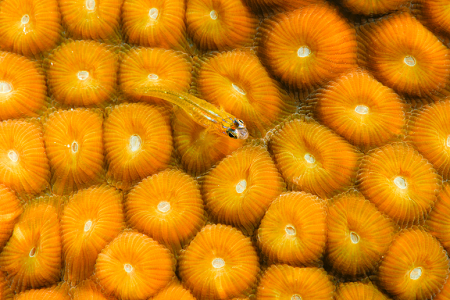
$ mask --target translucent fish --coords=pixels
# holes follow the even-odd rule
[[[190,94],[175,90],[171,90],[164,87],[151,85],[143,85],[143,86],[135,88],[134,92],[141,95],[159,98],[163,99],[182,108],[191,118],[204,127],[208,128],[213,132],[220,134],[227,135],[232,138],[237,139],[247,139],[249,135],[247,128],[243,121],[238,119],[225,111],[202,99],[196,97]]]

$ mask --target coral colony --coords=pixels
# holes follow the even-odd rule
[[[0,5],[0,300],[101,300],[388,300],[450,300],[450,183],[450,2],[446,0],[1,0]]]

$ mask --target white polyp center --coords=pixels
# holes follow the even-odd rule
[[[307,152],[304,156],[304,157],[307,162],[313,164],[311,163],[315,163],[315,160],[314,156],[308,153]]]
[[[446,144],[448,148],[449,146],[450,148],[450,134],[447,138]]]
[[[170,203],[166,201],[162,201],[158,203],[157,208],[159,211],[165,213],[169,211],[170,209]]]
[[[285,230],[286,234],[293,236],[296,235],[296,230],[294,226],[290,224],[288,224],[287,226],[286,224]]]
[[[141,145],[141,138],[137,135],[132,135],[129,140],[129,146],[132,152],[134,152],[140,149]]]
[[[86,232],[90,230],[92,226],[92,222],[93,221],[89,220],[85,223],[84,228],[84,232]]]
[[[298,57],[306,57],[310,55],[311,54],[311,50],[306,46],[303,46],[299,48],[297,52]]]
[[[295,295],[292,295],[291,300],[302,300],[301,296],[297,294],[293,294]]]
[[[18,160],[18,155],[14,150],[10,150],[8,153],[8,155],[9,159],[13,162],[17,162]]]
[[[244,178],[243,180],[239,181],[236,186],[236,191],[237,193],[241,193],[245,191],[247,186],[247,182]]]
[[[352,243],[355,244],[359,243],[360,239],[359,235],[356,233],[352,231],[351,233],[350,231],[350,238]]]
[[[213,267],[217,269],[221,268],[225,266],[225,261],[221,258],[215,258],[212,262]]]
[[[419,279],[421,277],[422,273],[422,268],[420,267],[418,267],[414,269],[410,272],[410,279],[415,280]]]
[[[416,61],[414,57],[412,56],[406,56],[404,59],[404,63],[409,66],[412,67],[416,65]]]
[[[218,15],[216,11],[214,10],[213,9],[210,13],[210,15],[211,19],[216,20],[218,17]]]
[[[407,188],[407,184],[405,179],[403,177],[399,176],[394,179],[394,181],[395,185],[399,188],[401,189],[405,189]]]
[[[91,11],[95,9],[96,2],[94,1],[96,0],[86,0],[85,5],[87,10],[91,10]]]
[[[150,18],[155,19],[157,19],[159,12],[157,8],[152,8],[149,10],[149,14]]]
[[[358,105],[357,107],[356,105],[355,112],[356,112],[363,115],[368,114],[369,110],[369,108],[367,106],[363,105]]]
[[[34,257],[36,253],[36,250],[34,246],[30,251],[29,253],[29,257]]]
[[[148,75],[148,79],[153,80],[157,80],[159,78],[158,75],[152,73]]]
[[[81,80],[86,80],[89,76],[89,72],[87,71],[79,71],[77,74],[78,79]]]
[[[127,263],[128,264],[124,264],[124,270],[128,273],[132,272],[133,270],[133,269],[132,265]]]
[[[28,23],[30,19],[30,18],[28,14],[26,14],[22,16],[21,20],[21,24],[24,25]]]
[[[232,82],[232,87],[238,92],[243,95],[246,95],[246,92],[241,88],[233,83]]]
[[[73,153],[77,153],[78,151],[78,143],[75,141],[74,141],[71,146],[71,149]]]
[[[5,82],[0,82],[0,93],[8,93],[12,90],[12,86],[9,83]]]

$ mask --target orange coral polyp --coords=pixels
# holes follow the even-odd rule
[[[278,168],[289,187],[295,190],[299,190],[311,193],[323,198],[329,197],[351,184],[355,180],[357,167],[358,167],[360,155],[355,148],[342,138],[324,126],[317,124],[296,119],[288,122],[277,132],[272,137],[270,143],[270,147],[273,153]]]
[[[352,13],[357,14],[369,15],[382,14],[388,13],[398,8],[402,5],[407,3],[409,0],[375,0],[377,1],[369,0],[341,0],[343,6],[349,9]]]
[[[386,252],[392,240],[394,232],[394,227],[390,220],[382,215],[375,206],[365,199],[361,194],[352,192],[348,194],[340,195],[332,199],[332,205],[329,207],[327,219],[328,223],[328,239],[327,258],[331,266],[337,273],[354,278],[371,274],[376,268],[382,257]]]
[[[426,1],[420,1],[421,7],[421,13],[423,14],[423,18],[427,24],[432,28],[434,32],[443,33],[447,35],[450,34],[450,6],[447,0],[428,0]]]
[[[416,151],[412,147],[405,143],[393,143],[373,150],[366,155],[362,161],[358,175],[359,188],[366,198],[376,205],[381,212],[387,215],[402,226],[421,223],[435,204],[437,194],[441,188],[441,179],[430,163],[426,160]]]
[[[313,4],[323,3],[325,1],[319,0],[243,0],[247,6],[249,6],[254,12],[264,16],[279,12],[288,11],[292,11],[301,7]]]
[[[219,53],[206,60],[200,67],[196,81],[197,90],[201,98],[206,100],[245,121],[247,127],[253,136],[264,136],[266,132],[274,122],[294,112],[296,104],[269,75],[255,55],[246,51],[232,51]]]
[[[6,278],[6,277],[2,271],[0,271],[0,299],[5,300],[13,300],[14,298],[14,294],[11,290],[9,286],[9,284]],[[1,246],[0,248],[1,250]]]
[[[450,300],[450,281],[448,280],[447,280],[440,292],[432,299],[434,300]]]
[[[116,35],[119,28],[122,1],[112,0],[101,1],[91,0],[61,0],[59,3],[61,11],[62,19],[70,35],[76,39],[83,39],[106,40],[111,38]]]
[[[174,261],[169,250],[162,246],[152,239],[143,234],[133,232],[125,231],[113,240],[98,256],[95,267],[95,276],[106,294],[125,300],[130,300],[147,299],[155,294],[164,287],[175,277],[174,270]]]
[[[356,65],[356,51],[357,45],[355,31],[336,10],[326,5],[312,5],[287,13],[277,15],[265,21],[261,26],[261,39],[258,46],[258,54],[261,60],[274,75],[291,88],[296,89],[312,89],[330,80]]]
[[[189,290],[185,289],[182,285],[177,282],[175,282],[170,284],[165,288],[159,292],[156,296],[151,299],[154,300],[196,300],[196,298],[191,294]]]
[[[217,50],[222,51],[229,50],[246,46],[251,46],[253,38],[256,32],[256,28],[258,24],[258,20],[248,8],[244,4],[241,0],[191,0],[187,2],[186,17],[187,31],[195,43],[203,50]]]
[[[450,176],[450,99],[443,102],[439,102],[423,107],[412,119],[408,127],[409,138],[418,151],[429,161],[433,164],[437,171],[447,180]]]
[[[180,257],[179,262],[179,274],[183,281],[184,285],[189,288],[197,299],[213,300],[214,299],[227,299],[240,296],[249,292],[256,282],[257,276],[260,271],[258,257],[256,251],[253,247],[250,239],[246,237],[239,231],[232,227],[219,224],[205,226],[196,236],[187,247]]]
[[[11,290],[18,292],[31,288],[38,288],[56,283],[60,279],[61,263],[61,248],[60,225],[56,208],[45,202],[45,199],[41,198],[28,204],[14,228],[12,236],[0,254],[0,268],[7,272],[7,276],[11,284]]]
[[[46,99],[46,89],[45,76],[40,71],[36,63],[26,58],[12,53],[4,52],[0,52],[0,120],[23,117],[36,117],[44,107]]]
[[[57,0],[5,0],[0,3],[0,41],[0,49],[13,52],[27,56],[37,56],[55,47],[60,38],[61,33],[60,14]]]
[[[5,121],[0,123],[0,182],[19,193],[36,194],[40,192],[49,186],[49,179],[50,173],[48,161],[45,150],[41,131],[36,125],[21,121]]]
[[[446,182],[438,196],[438,199],[426,222],[428,231],[440,241],[440,242],[447,251],[450,251],[450,185]]]
[[[59,286],[55,286],[55,287],[40,289],[36,289],[26,291],[17,295],[14,299],[21,300],[69,300],[71,299],[67,292],[63,289],[62,290]]]
[[[443,249],[439,242],[431,235],[425,231],[419,228],[408,229],[401,231],[392,243],[389,250],[385,256],[379,270],[378,274],[380,285],[393,296],[397,299],[430,299],[437,293],[438,293],[446,281],[449,271],[448,267],[449,261],[447,254]]]
[[[108,174],[113,183],[122,186],[129,186],[133,183],[166,167],[170,161],[172,149],[172,138],[170,125],[168,116],[157,107],[139,103],[133,104],[123,104],[115,107],[104,122],[104,142],[105,154],[108,167]]]
[[[219,135],[198,124],[181,109],[177,109],[174,114],[173,123],[173,133],[174,143],[184,169],[191,175],[197,176],[207,171],[215,164],[235,150],[239,148],[244,144],[245,140],[239,139],[232,139],[225,135]]]
[[[388,300],[390,299],[386,296],[373,285],[370,282],[369,284],[360,282],[352,282],[348,283],[340,284],[335,296],[335,300],[353,300],[357,299],[362,300]]]
[[[327,274],[323,269],[315,268],[301,268],[284,265],[274,265],[266,270],[259,283],[257,293],[257,299],[265,300],[286,299],[296,300],[301,299],[330,300],[335,299],[333,298],[335,288],[333,284],[330,280]]]
[[[448,49],[427,29],[417,20],[407,13],[386,17],[376,23],[371,23],[360,28],[361,58],[377,80],[399,93],[414,96],[424,96],[442,88],[449,82],[450,70],[450,59],[448,55]]]
[[[271,203],[284,189],[284,184],[282,178],[269,154],[266,149],[258,146],[252,146],[239,149],[224,159],[206,175],[203,181],[202,190],[206,207],[213,219],[218,223],[235,226],[247,235],[252,235]]]
[[[120,67],[119,79],[121,88],[132,100],[139,101],[171,107],[172,105],[167,101],[157,98],[145,96],[133,92],[134,89],[144,86],[162,86],[170,90],[178,90],[184,92],[188,92],[191,81],[191,61],[187,55],[176,51],[157,48],[137,48],[129,51],[121,62]]]
[[[123,30],[127,40],[129,43],[147,47],[156,47],[170,49],[182,50],[185,45],[185,2],[182,0],[125,0],[122,9],[122,14]]]
[[[12,233],[15,224],[18,220],[23,211],[20,201],[17,197],[14,192],[2,184],[0,184],[0,207],[2,208],[0,212],[0,253],[3,248],[9,239]]]
[[[101,106],[112,97],[115,91],[116,84],[117,62],[117,57],[106,45],[93,41],[72,41],[62,45],[55,49],[48,60],[47,73],[47,77],[49,88],[54,98],[61,103],[70,106]]]
[[[170,249],[176,254],[186,242],[190,239],[201,229],[204,224],[205,220],[202,197],[198,186],[194,179],[180,171],[167,170],[156,174],[143,180],[130,191],[127,197],[125,205],[128,223],[133,227],[149,236]]]
[[[65,272],[64,277],[66,281],[76,284],[86,279],[92,275],[97,256],[105,246],[119,234],[124,225],[124,217],[122,209],[123,194],[114,188],[105,186],[93,187],[82,190],[70,197],[69,202],[65,205],[61,221],[61,230],[63,257],[65,265]]]
[[[399,96],[391,89],[383,85],[372,77],[368,72],[356,70],[346,74],[340,77],[322,89],[315,98],[317,102],[315,109],[318,118],[326,125],[355,145],[365,149],[376,146],[380,146],[395,137],[400,135],[404,126],[405,121],[404,112],[404,106]]]
[[[316,196],[302,192],[289,192],[281,195],[274,200],[265,214],[258,229],[257,238],[258,247],[261,249],[263,255],[267,257],[270,263],[284,263],[295,266],[316,266],[321,264],[321,259],[324,252],[327,238],[326,234],[327,230],[326,217],[326,203]]]
[[[94,300],[108,300],[108,298],[103,295],[99,286],[98,286],[91,280],[87,280],[82,283],[77,285],[74,291],[73,292],[73,300],[87,300],[85,299]]]
[[[50,115],[45,125],[44,134],[44,140],[48,157],[52,171],[52,191],[57,194],[70,193],[79,189],[99,182],[103,169],[103,153],[102,124],[103,118],[99,113],[83,109],[76,109],[68,111],[58,111]]]

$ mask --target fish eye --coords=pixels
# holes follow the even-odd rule
[[[237,139],[237,135],[235,133],[232,129],[228,129],[227,132],[228,136],[234,139]]]
[[[237,119],[235,119],[233,123],[234,123],[234,125],[238,128],[242,128],[244,125],[245,127],[244,122],[244,121]]]

